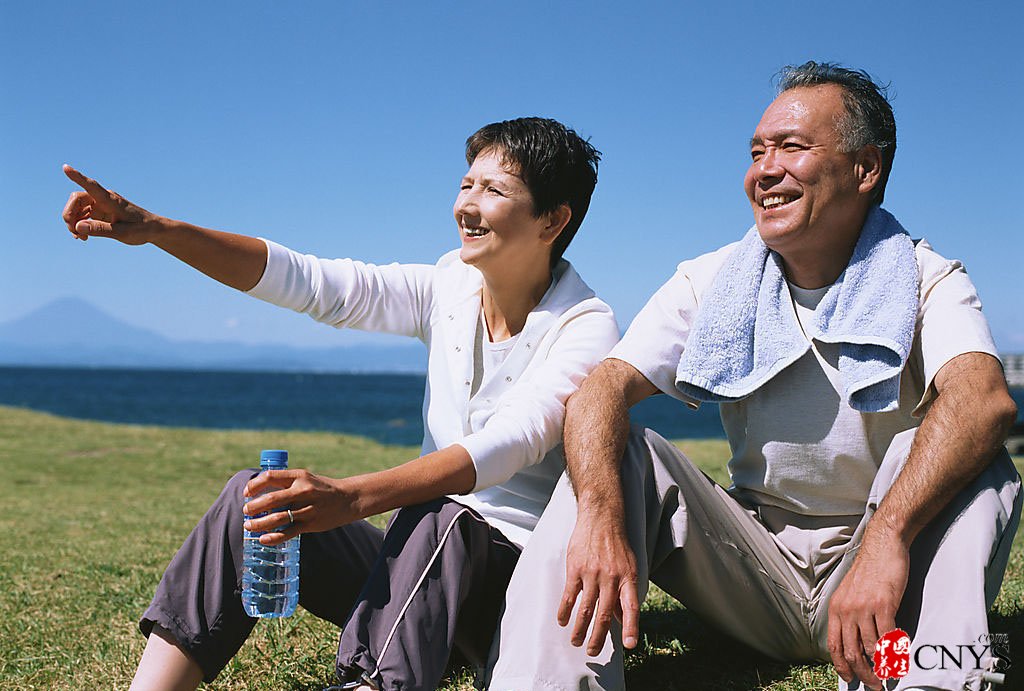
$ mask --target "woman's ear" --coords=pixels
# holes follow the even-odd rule
[[[554,242],[570,220],[572,215],[571,209],[567,203],[563,203],[555,209],[545,214],[547,219],[547,223],[542,231],[541,238],[546,244],[550,245]]]

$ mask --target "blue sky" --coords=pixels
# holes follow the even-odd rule
[[[0,2],[0,233],[0,322],[15,318],[61,296],[76,295],[125,320],[174,338],[335,346],[379,337],[335,331],[223,288],[150,247],[128,248],[106,240],[73,241],[57,217],[72,187],[59,170],[66,161],[153,212],[208,226],[270,237],[302,251],[374,261],[431,262],[458,243],[451,208],[464,167],[464,138],[486,122],[526,115],[552,116],[576,128],[604,153],[597,191],[585,224],[567,254],[587,281],[613,306],[624,327],[680,261],[739,238],[752,221],[740,184],[748,159],[747,140],[773,94],[771,77],[781,65],[812,59],[840,61],[892,83],[900,142],[885,204],[916,237],[925,236],[942,255],[963,260],[982,295],[999,347],[1024,352],[1022,168],[1017,159],[1024,114],[1024,68],[1019,33],[1024,24],[1022,3],[947,2],[767,3],[533,3],[315,1],[301,2]]]

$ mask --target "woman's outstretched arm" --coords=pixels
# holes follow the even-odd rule
[[[63,172],[84,190],[72,193],[63,211],[62,217],[71,233],[78,239],[86,240],[91,236],[111,238],[130,245],[153,244],[214,279],[239,290],[246,291],[254,287],[263,275],[267,260],[266,244],[257,238],[203,228],[157,215],[137,206],[66,164]]]

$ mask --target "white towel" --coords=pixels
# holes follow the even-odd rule
[[[914,247],[910,236],[890,213],[876,206],[869,213],[847,268],[821,299],[807,335],[822,342],[840,344],[839,368],[848,405],[861,412],[886,412],[898,407],[900,374],[907,360],[914,335],[919,298],[918,271]],[[810,349],[793,310],[780,256],[767,248],[753,226],[721,268],[704,298],[677,368],[676,386],[685,396],[697,401],[734,401],[745,398]]]

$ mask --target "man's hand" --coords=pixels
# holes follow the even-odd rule
[[[557,615],[560,626],[567,626],[576,600],[580,596],[580,605],[571,636],[571,644],[577,647],[583,645],[590,622],[594,619],[594,627],[587,645],[587,655],[597,656],[604,645],[613,617],[622,622],[622,643],[627,649],[637,646],[639,609],[636,560],[620,520],[611,525],[591,517],[586,510],[580,509],[575,527],[568,546],[566,565],[566,585]]]
[[[70,232],[77,238],[84,241],[91,236],[108,237],[130,245],[144,244],[150,240],[150,236],[160,217],[135,205],[66,164],[63,169],[67,177],[82,187],[84,191],[73,192],[63,210],[62,217]]]
[[[245,497],[257,497],[245,503],[244,510],[247,517],[267,513],[264,517],[247,519],[245,526],[247,530],[266,533],[259,539],[263,545],[276,545],[301,533],[325,531],[363,518],[358,512],[355,494],[347,490],[346,481],[323,477],[302,469],[264,471],[245,486]]]
[[[895,617],[907,585],[909,570],[909,548],[894,537],[879,537],[866,533],[853,564],[832,597],[829,606],[828,633],[828,649],[837,672],[847,682],[855,676],[869,688],[876,689],[881,688],[881,682],[875,675],[870,661],[878,638],[896,628]]]

